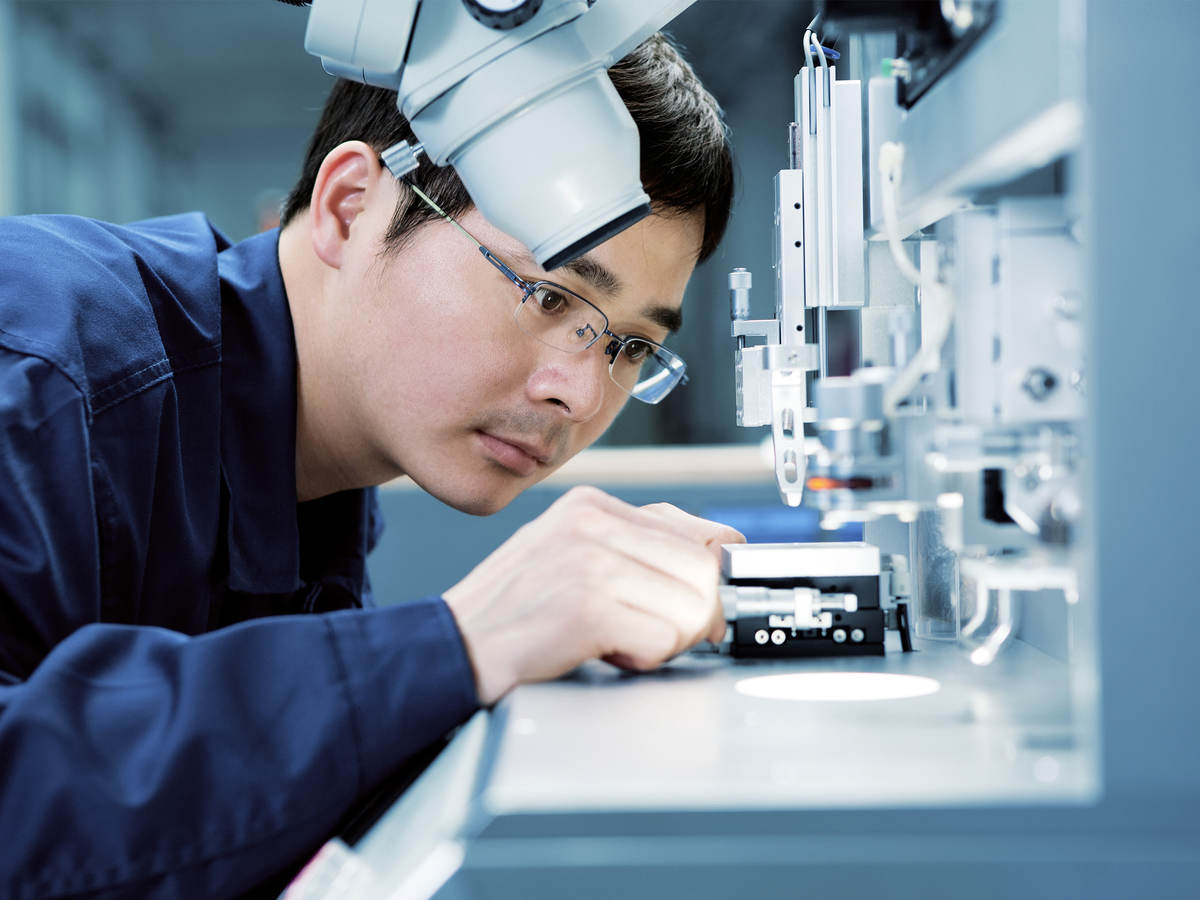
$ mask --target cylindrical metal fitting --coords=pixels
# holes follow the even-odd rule
[[[750,315],[750,292],[752,284],[752,276],[750,270],[740,267],[729,272],[729,280],[731,311],[732,319],[748,319]]]

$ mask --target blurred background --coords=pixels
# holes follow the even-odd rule
[[[271,0],[0,0],[0,214],[73,213],[121,223],[198,208],[234,241],[271,225],[280,201],[296,177],[308,138],[332,81],[302,48],[307,11]],[[786,125],[792,110],[791,76],[802,63],[799,38],[813,11],[809,0],[700,0],[669,28],[727,113],[737,164],[738,192],[728,235],[716,255],[697,271],[685,302],[685,328],[672,344],[689,363],[690,384],[655,409],[632,403],[602,441],[611,445],[758,442],[763,430],[738,429],[734,423],[732,343],[728,331],[727,272],[736,265],[749,267],[756,277],[755,315],[773,315],[771,267],[773,175],[786,164]]]

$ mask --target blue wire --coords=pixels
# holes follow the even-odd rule
[[[817,46],[821,46],[821,49],[824,50],[826,56],[829,60],[836,61],[840,59],[840,53],[834,49],[820,45],[815,42],[813,44],[813,51],[815,54]]]

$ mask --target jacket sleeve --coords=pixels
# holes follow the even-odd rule
[[[476,706],[473,676],[453,619],[440,597],[382,609],[258,619],[194,638],[158,628],[75,622],[62,611],[83,619],[79,597],[95,597],[98,578],[84,411],[74,386],[38,360],[0,366],[0,831],[0,896],[113,895],[232,896],[305,857],[328,835],[349,806],[403,760],[466,719]]]

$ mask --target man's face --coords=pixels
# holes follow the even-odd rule
[[[355,429],[377,468],[402,472],[447,504],[474,514],[492,514],[600,437],[629,397],[610,379],[604,340],[577,354],[554,349],[523,333],[513,318],[522,294],[455,228],[442,220],[419,228],[400,251],[383,253],[378,250],[392,210],[371,204],[355,226],[366,225],[350,243],[357,245],[338,274],[337,301],[348,306],[341,346],[354,349],[342,364],[342,395],[350,405]],[[526,281],[552,280],[588,298],[608,316],[613,333],[666,341],[696,259],[704,225],[699,215],[646,218],[565,267],[546,273],[519,242],[490,225],[476,209],[457,217],[464,227]]]

